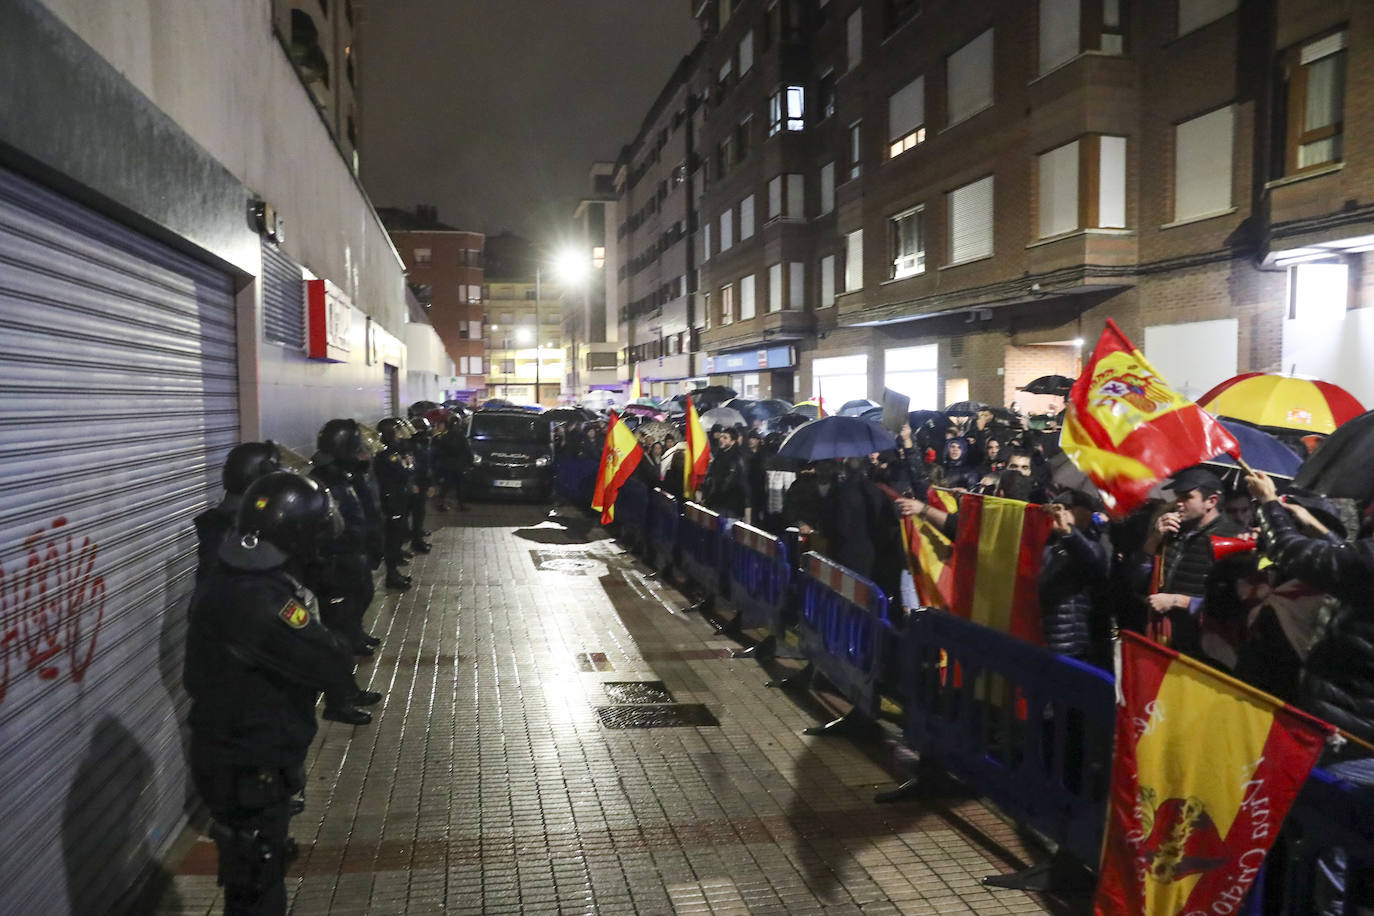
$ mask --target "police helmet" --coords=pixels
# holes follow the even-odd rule
[[[220,558],[231,567],[250,570],[267,570],[281,566],[290,559],[308,557],[322,539],[341,534],[343,526],[342,518],[330,493],[313,479],[285,471],[276,471],[268,474],[253,482],[244,494],[238,512],[235,526],[220,548]]]
[[[231,449],[225,460],[222,471],[222,481],[226,493],[233,495],[241,495],[251,483],[268,473],[283,469],[280,450],[276,443],[270,441],[264,442],[244,442]]]
[[[428,437],[433,431],[433,425],[425,416],[410,418],[409,423],[413,431],[413,435],[419,437]]]
[[[407,421],[396,417],[387,417],[377,422],[377,430],[384,445],[390,448],[396,448],[403,442],[411,437],[411,427]]]
[[[366,459],[368,455],[368,450],[357,421],[349,418],[338,418],[329,420],[321,429],[317,438],[317,449],[322,454],[347,465]]]

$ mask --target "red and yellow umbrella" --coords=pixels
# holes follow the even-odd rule
[[[1308,433],[1330,434],[1343,423],[1363,413],[1365,409],[1349,392],[1334,384],[1304,377],[1262,373],[1244,373],[1219,384],[1200,398],[1197,403],[1214,414],[1244,421],[1259,426],[1287,429]]]

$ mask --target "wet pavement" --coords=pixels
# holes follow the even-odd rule
[[[387,694],[370,727],[324,722],[310,756],[306,811],[292,823],[301,851],[286,884],[295,914],[508,913],[1016,913],[1057,911],[1038,896],[982,888],[979,878],[1029,865],[1033,858],[1011,827],[976,799],[954,797],[877,805],[871,797],[899,776],[888,744],[800,734],[828,716],[813,700],[763,686],[769,675],[755,660],[731,658],[736,643],[718,636],[681,595],[624,552],[579,511],[526,505],[478,505],[469,512],[431,515],[434,551],[412,561],[416,586],[404,595],[379,598],[368,620],[384,645],[359,671],[359,682]],[[204,838],[190,842],[157,913],[220,913],[213,844]]]

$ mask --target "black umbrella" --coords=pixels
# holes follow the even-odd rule
[[[737,392],[729,387],[718,385],[710,385],[695,390],[690,393],[694,403],[700,412],[721,405],[737,396]]]
[[[992,406],[987,408],[992,414],[994,423],[1000,423],[1017,428],[1022,426],[1021,418],[1013,411],[1006,407]]]
[[[1374,457],[1374,409],[1356,417],[1339,426],[1327,439],[1318,445],[1315,452],[1306,461],[1294,481],[1295,485],[1329,497],[1354,499],[1362,505],[1374,500],[1374,475],[1371,471],[1371,464]]]
[[[974,416],[981,410],[986,409],[988,405],[972,400],[966,400],[945,407],[943,411],[946,415],[953,416]]]
[[[1047,375],[1035,379],[1024,386],[1019,386],[1018,390],[1033,394],[1065,396],[1070,392],[1075,380],[1061,375]]]

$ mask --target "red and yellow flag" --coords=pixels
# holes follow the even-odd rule
[[[1039,505],[999,497],[965,494],[960,501],[958,533],[954,544],[950,611],[957,616],[1038,645],[1044,644],[1038,593],[1038,583],[1044,550],[1053,526],[1050,518]]]
[[[686,452],[684,463],[684,483],[683,494],[686,499],[692,499],[697,489],[701,484],[706,474],[710,457],[709,441],[699,415],[690,396],[687,399]]]
[[[1122,515],[1143,503],[1153,485],[1174,472],[1225,452],[1239,458],[1239,444],[1216,419],[1170,387],[1110,318],[1090,360],[1070,392],[1060,446],[1074,464],[1089,476],[1113,514]]]
[[[639,365],[637,362],[635,365],[632,382],[628,397],[628,403],[633,404],[643,396],[642,389],[642,384]]]
[[[1114,763],[1107,833],[1094,911],[1099,916],[1163,916],[1167,914],[1238,912],[1292,803],[1318,757],[1332,727],[1193,660],[1123,630]]]
[[[940,529],[927,520],[914,516],[902,517],[902,529],[904,541],[907,547],[908,564],[914,580],[918,598],[922,606],[947,610],[953,605],[953,544]],[[952,492],[931,487],[925,497],[926,504],[951,514],[958,510],[957,498]]]
[[[614,518],[614,505],[620,488],[633,472],[643,457],[643,451],[634,435],[612,410],[608,427],[591,508],[602,511],[601,524],[609,524]]]

